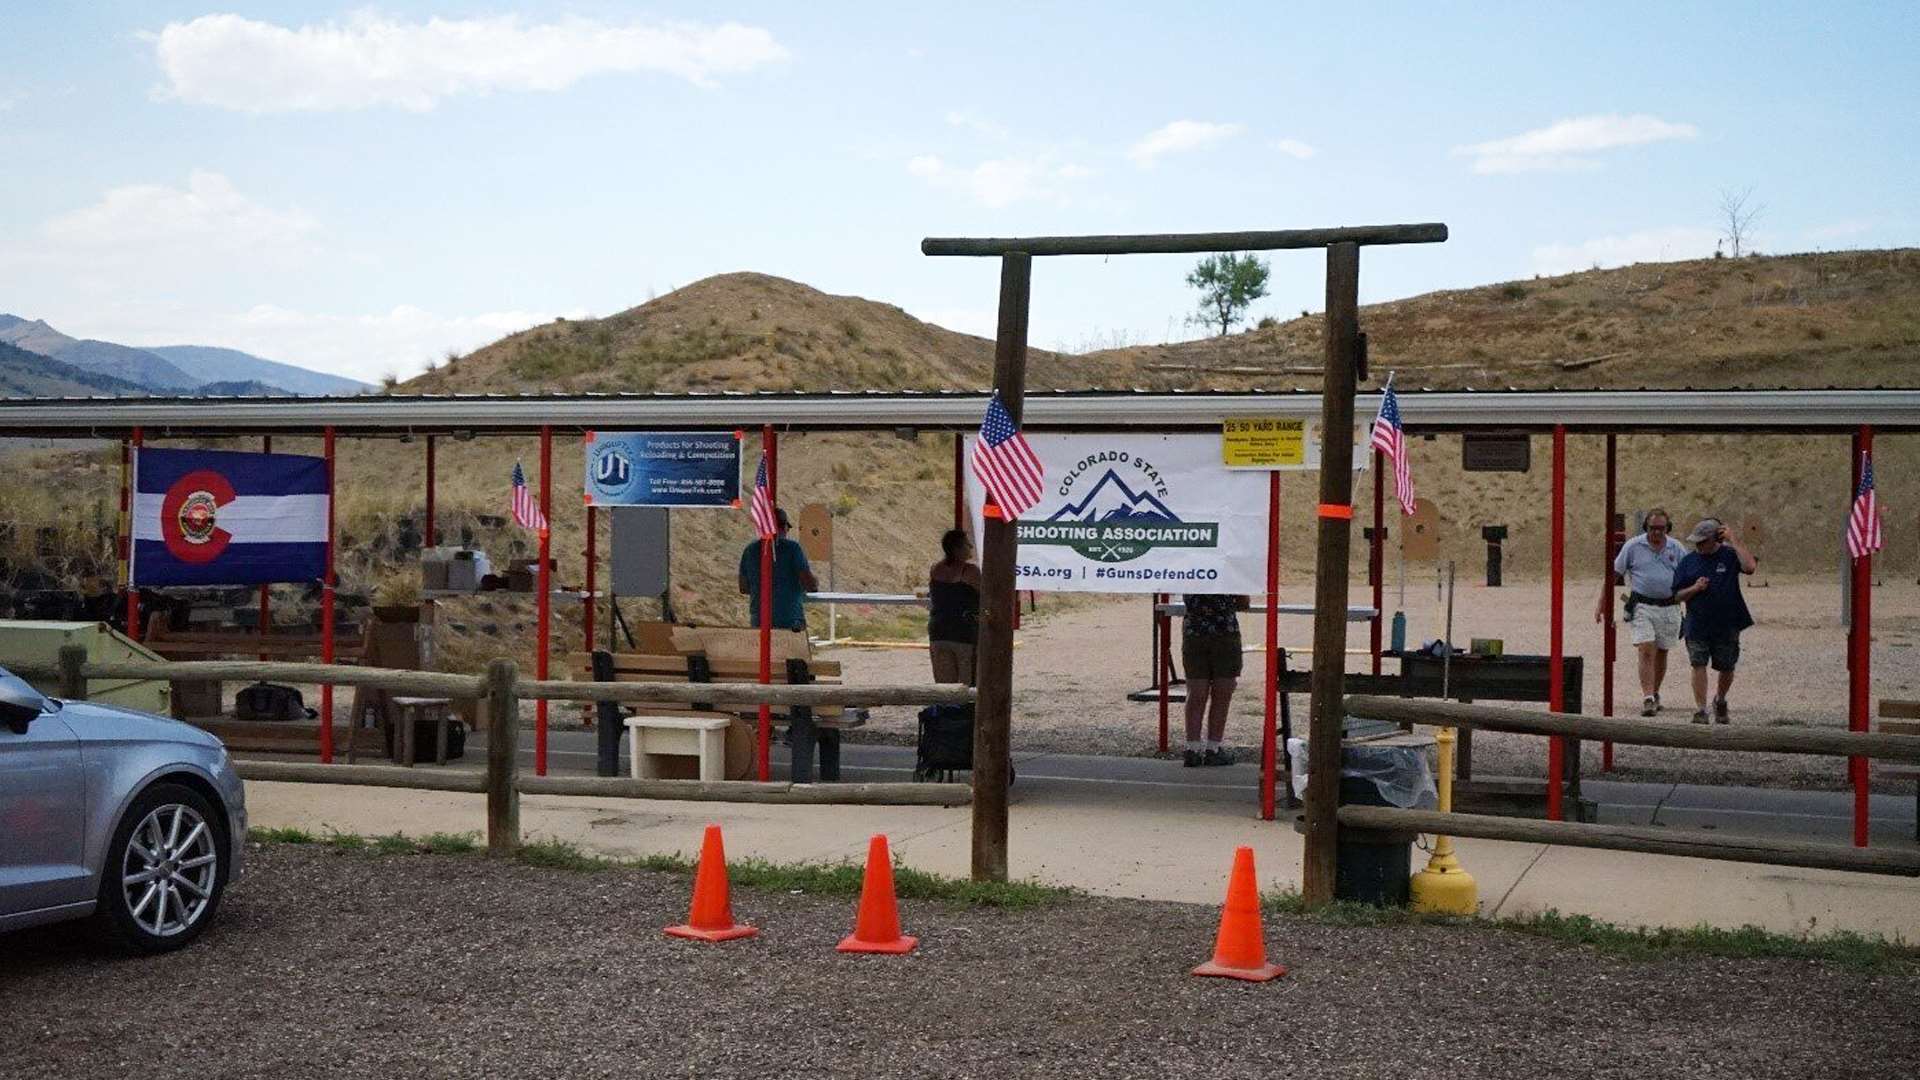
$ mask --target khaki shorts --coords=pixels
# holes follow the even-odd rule
[[[931,641],[929,648],[935,683],[974,685],[975,680],[975,644],[940,641]]]
[[[1656,606],[1642,602],[1636,605],[1634,615],[1628,624],[1631,642],[1636,645],[1652,643],[1662,651],[1672,649],[1679,641],[1682,627],[1683,605]]]
[[[1187,681],[1238,679],[1242,673],[1242,638],[1236,635],[1190,635],[1183,638],[1182,655]]]

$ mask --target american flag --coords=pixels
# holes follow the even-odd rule
[[[1403,427],[1396,396],[1389,377],[1371,433],[1371,446],[1380,451],[1393,463],[1396,496],[1405,515],[1413,515],[1415,511],[1415,490],[1411,478]]]
[[[759,535],[764,539],[769,539],[777,535],[777,521],[768,486],[768,472],[766,456],[763,452],[759,461],[750,502],[750,515]]]
[[[1044,470],[1042,463],[1014,424],[996,391],[989,403],[972,456],[972,471],[1010,521],[1038,502],[1043,492]]]
[[[1880,550],[1882,546],[1881,522],[1876,497],[1871,456],[1863,453],[1861,476],[1850,516],[1847,535],[1848,549],[1852,557],[1859,558]]]
[[[512,475],[512,516],[520,526],[544,534],[548,529],[548,523],[537,501],[528,488],[521,463],[516,461]]]

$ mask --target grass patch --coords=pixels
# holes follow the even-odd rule
[[[1316,910],[1309,909],[1298,891],[1288,889],[1263,895],[1263,908],[1271,913],[1302,918],[1323,925],[1346,927],[1385,927],[1415,925],[1441,925],[1502,930],[1584,947],[1631,960],[1656,960],[1682,956],[1708,956],[1744,959],[1778,958],[1823,961],[1854,970],[1920,969],[1920,948],[1900,940],[1848,931],[1796,934],[1779,933],[1751,925],[1731,930],[1702,925],[1689,928],[1629,928],[1583,915],[1566,915],[1554,910],[1532,915],[1491,919],[1421,914],[1406,910],[1339,900]]]
[[[319,846],[343,853],[385,855],[420,854],[470,854],[480,850],[477,834],[435,833],[419,840],[397,833],[373,837],[329,829],[323,834],[316,834],[300,828],[271,828],[255,827],[248,830],[248,841],[258,844],[283,844],[301,846]]]

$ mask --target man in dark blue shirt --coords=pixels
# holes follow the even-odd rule
[[[1707,697],[1707,670],[1709,663],[1717,674],[1717,688],[1712,704],[1711,722],[1729,723],[1727,698],[1739,657],[1739,633],[1754,623],[1740,589],[1739,576],[1756,572],[1757,559],[1738,545],[1719,519],[1702,518],[1687,538],[1695,550],[1682,559],[1674,572],[1675,595],[1687,605],[1686,637],[1697,709],[1692,722],[1703,725],[1710,722]]]

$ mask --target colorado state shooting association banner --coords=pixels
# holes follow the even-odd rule
[[[741,462],[740,435],[732,431],[715,432],[591,432],[586,453],[585,502],[595,505],[735,507],[741,499]]]
[[[142,448],[134,452],[131,579],[138,586],[197,585],[237,585],[318,581],[324,573],[328,533],[329,485],[325,458],[281,454]]]
[[[1230,470],[1223,465],[1219,434],[1144,435],[1138,434],[1084,435],[1028,434],[1027,439],[1045,468],[1045,491],[1040,501],[1016,522],[1016,589],[1121,593],[1253,593],[1265,591],[1268,484],[1265,472]],[[968,483],[968,496],[976,537],[980,535],[984,493],[977,483]]]

